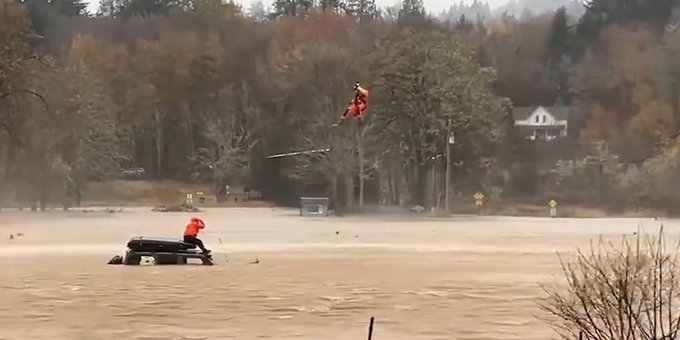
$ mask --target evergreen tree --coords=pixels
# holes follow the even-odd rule
[[[271,17],[288,16],[296,16],[303,13],[307,11],[313,7],[313,0],[275,0],[273,3],[273,7],[274,11],[271,15]]]
[[[569,56],[571,44],[571,33],[568,24],[567,12],[565,7],[561,7],[556,12],[552,21],[547,44],[547,55],[546,66],[555,84],[557,92],[557,97],[564,99],[568,94],[568,70],[570,66],[569,60]]]
[[[183,3],[181,0],[100,0],[100,14],[105,16],[129,18],[134,17],[147,17],[155,15],[166,15],[172,11],[172,10],[181,8]]]
[[[53,21],[59,17],[72,17],[87,14],[86,9],[87,5],[81,0],[15,0],[16,3],[22,4],[26,7],[32,26],[37,34],[44,35]]]
[[[467,18],[466,15],[461,15],[456,22],[454,26],[454,29],[461,32],[469,32],[473,30],[474,28],[474,23]]]
[[[319,0],[319,6],[323,11],[332,10],[346,10],[346,4],[341,0]]]
[[[414,16],[425,16],[425,10],[423,0],[403,0],[399,15],[402,18]]]
[[[581,19],[577,28],[577,34],[578,40],[582,43],[578,47],[578,52],[583,53],[590,42],[598,36],[600,29],[611,24],[625,22],[642,24],[658,31],[663,30],[673,10],[678,4],[678,0],[589,0],[585,3],[586,11]]]
[[[369,20],[377,18],[379,16],[379,12],[375,0],[348,0],[346,8],[348,13],[357,17],[361,20]]]

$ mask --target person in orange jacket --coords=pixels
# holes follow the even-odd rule
[[[350,114],[359,120],[360,123],[363,123],[363,114],[367,107],[368,94],[367,90],[360,86],[359,81],[354,85],[355,95],[352,101],[351,100],[348,107],[341,116],[340,121],[335,124],[339,125],[342,124],[348,115]]]
[[[193,217],[190,221],[186,226],[183,239],[185,243],[193,244],[197,246],[206,254],[210,253],[210,250],[206,249],[202,241],[197,238],[200,229],[205,229],[205,224],[200,218]]]

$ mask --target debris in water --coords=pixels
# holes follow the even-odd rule
[[[249,264],[259,264],[260,262],[259,263],[259,259],[260,258],[256,257],[255,261],[254,261]]]
[[[108,264],[112,265],[116,265],[123,264],[123,259],[121,256],[117,255],[110,259],[108,263]]]
[[[17,235],[17,237],[21,237],[25,235],[22,233],[17,233],[16,237]]]
[[[338,235],[339,233],[339,231],[336,231],[335,234]]]
[[[12,234],[10,234],[9,237],[10,240],[13,240],[14,239],[14,235]]]
[[[152,209],[152,211],[157,212],[201,212],[201,210],[194,206],[190,204],[186,203],[182,203],[182,204],[174,206],[163,206],[165,205],[158,206]]]

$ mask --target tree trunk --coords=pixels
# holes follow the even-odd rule
[[[406,166],[404,176],[404,180],[409,193],[408,202],[409,204],[413,202],[413,197],[415,189],[414,184],[415,186],[415,180],[413,166],[414,165],[410,164]]]
[[[82,188],[81,190],[78,186],[75,190],[74,195],[75,193],[75,202],[77,207],[79,207],[81,206],[82,194]]]
[[[335,215],[336,215],[340,216],[341,212],[338,207],[339,203],[338,186],[338,176],[334,176],[333,180],[332,181],[332,189],[331,196],[334,203],[334,205]]]
[[[359,166],[359,206],[362,210],[364,206],[364,180],[365,182],[364,175],[364,157],[363,136],[363,132],[358,146]]]
[[[431,181],[430,179],[431,185],[431,192],[429,196],[432,198],[432,208],[437,207],[437,200],[438,192],[437,188],[436,167],[434,162],[432,162],[431,167]]]
[[[183,102],[182,107],[182,112],[184,131],[186,135],[188,146],[188,154],[192,156],[195,152],[195,140],[193,130],[193,120],[191,112],[192,111],[190,103]]]
[[[675,118],[675,128],[676,130],[680,129],[680,98],[676,97],[677,98],[672,98],[670,101],[674,118]],[[676,94],[680,93],[680,86],[675,85],[672,93],[676,93]]]
[[[160,112],[156,109],[155,116],[155,126],[156,132],[155,136],[156,156],[156,174],[159,178],[162,173],[163,156],[162,151],[163,153],[163,131],[162,118]]]
[[[393,196],[394,197],[392,185],[392,175],[391,164],[388,163],[388,165],[386,169],[387,192],[387,202],[391,204],[394,202]]]
[[[427,183],[427,172],[419,162],[415,162],[410,168],[410,181],[409,186],[411,190],[410,195],[410,203],[416,205],[425,206],[425,195]]]
[[[418,205],[425,206],[425,195],[427,183],[427,172],[424,167],[419,164],[415,165],[416,171],[416,191],[414,197],[415,197],[415,201]]]
[[[335,207],[335,211],[337,216],[341,216],[345,214],[346,207],[345,188],[345,180],[344,176],[340,174],[336,174],[334,177],[333,190],[334,203]]]
[[[33,203],[39,208],[40,211],[46,211],[47,201],[50,199],[48,198],[50,187],[46,180],[42,179],[37,182],[37,184],[34,189],[34,201],[37,203]],[[48,175],[43,174],[43,179]]]
[[[401,177],[400,176],[399,167],[396,166],[394,161],[390,158],[389,171],[389,181],[388,183],[390,191],[390,204],[400,204],[400,192],[399,187],[401,182],[400,181]]]
[[[395,171],[390,185],[392,185],[392,203],[400,206],[401,202],[400,190],[400,186],[401,180],[400,173],[397,171],[396,173]]]
[[[354,186],[353,175],[351,174],[346,174],[343,176],[345,179],[345,196],[347,212],[352,212],[353,210],[354,190]]]
[[[15,149],[14,144],[13,146],[11,142],[5,145],[5,157],[4,161],[6,162],[4,165],[3,177],[2,180],[8,181],[10,180],[11,166],[13,164],[15,164]]]

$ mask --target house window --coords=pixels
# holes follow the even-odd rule
[[[538,123],[539,121],[539,115],[536,115],[535,118],[535,122]]]
[[[546,123],[546,115],[544,115],[542,116],[543,122],[544,123]]]

